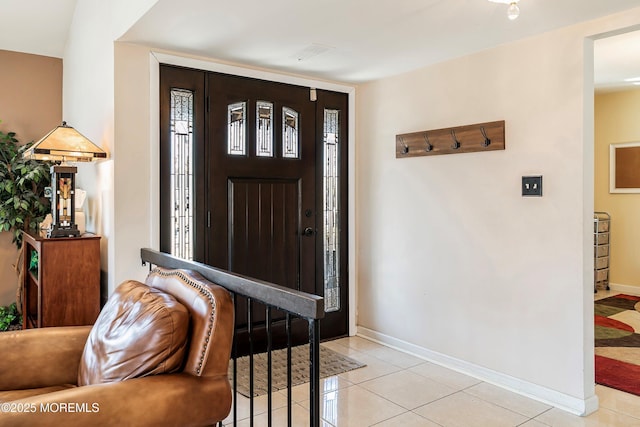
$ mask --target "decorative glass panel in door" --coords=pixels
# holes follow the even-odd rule
[[[273,157],[273,103],[264,101],[258,101],[256,104],[256,155],[260,157]]]
[[[174,227],[171,239],[171,248],[172,254],[180,258],[193,259],[193,240],[192,236],[193,224],[193,213],[192,209],[193,193],[193,91],[178,89],[173,89],[170,94],[171,100],[170,134],[171,146],[170,184],[171,204],[172,208],[171,215],[171,221]]]
[[[282,137],[283,155],[284,158],[299,158],[298,123],[298,112],[288,107],[283,107],[282,113],[283,119],[283,139]]]
[[[323,228],[324,232],[323,241],[325,311],[330,312],[340,310],[340,238],[339,181],[339,128],[339,110],[324,109],[324,136],[323,140],[324,148],[323,195]]]
[[[246,154],[246,102],[238,102],[228,106],[228,121],[227,150],[228,154],[233,155],[238,155],[242,156]]]

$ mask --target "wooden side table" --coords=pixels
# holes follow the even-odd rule
[[[84,237],[44,238],[25,233],[23,242],[25,246],[24,261],[24,277],[22,285],[23,329],[56,326],[70,326],[89,325],[94,323],[100,311],[100,236],[91,235]]]

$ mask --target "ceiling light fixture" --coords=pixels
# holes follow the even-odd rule
[[[517,4],[519,0],[488,0],[495,3],[508,4],[507,15],[510,20],[514,20],[519,17],[520,11],[518,4]]]

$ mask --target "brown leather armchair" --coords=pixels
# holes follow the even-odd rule
[[[228,416],[232,398],[227,372],[233,335],[233,305],[229,293],[222,287],[212,284],[196,273],[180,270],[168,270],[156,268],[148,276],[145,283],[148,287],[173,296],[189,313],[184,357],[177,372],[145,376],[118,381],[79,386],[79,371],[87,352],[85,345],[92,336],[100,337],[101,331],[91,332],[92,326],[57,327],[0,333],[0,425],[5,426],[181,426],[201,426],[212,425]],[[127,337],[132,346],[144,346],[147,336]],[[108,302],[103,311],[113,309]],[[95,329],[101,323],[99,317]]]

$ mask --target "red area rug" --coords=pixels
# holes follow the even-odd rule
[[[596,301],[594,302],[595,316],[595,371],[596,383],[640,396],[640,334],[636,332],[640,331],[640,297],[622,294]]]

